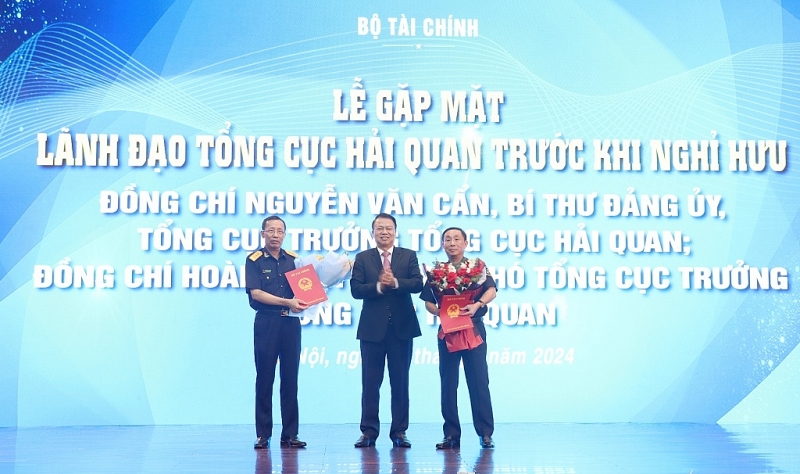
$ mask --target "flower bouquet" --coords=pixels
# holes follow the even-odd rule
[[[470,301],[474,301],[475,296],[479,293],[482,285],[486,279],[486,265],[481,259],[466,259],[458,264],[447,262],[435,262],[432,269],[425,269],[429,285],[437,305],[441,306],[443,296],[448,295],[463,295],[468,297]],[[473,327],[446,334],[440,326],[438,337],[444,340],[449,352],[473,349],[483,343],[482,337],[478,334]]]
[[[302,257],[295,258],[295,268],[300,268],[307,265],[312,265],[316,272],[322,285],[327,293],[329,288],[338,285],[351,276],[353,266],[353,262],[346,253],[338,254],[330,250],[326,255],[322,255],[314,254]],[[313,306],[296,314],[297,317],[313,317],[319,309]]]
[[[303,266],[311,264],[317,273],[322,284],[326,289],[341,283],[351,275],[353,265],[353,261],[349,259],[346,253],[340,255],[330,250],[326,255],[312,255],[295,258],[295,268],[299,268]]]

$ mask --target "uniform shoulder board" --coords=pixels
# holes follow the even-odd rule
[[[297,258],[298,256],[295,252],[287,250],[285,250],[285,253],[292,257]]]
[[[248,257],[250,260],[255,262],[256,261],[263,255],[263,252],[259,250],[260,251],[256,251],[249,255]]]

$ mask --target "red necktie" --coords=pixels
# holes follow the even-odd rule
[[[387,251],[383,251],[382,255],[383,257],[383,267],[386,271],[390,270],[390,262],[389,257],[390,253]]]

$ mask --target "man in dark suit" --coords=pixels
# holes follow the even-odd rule
[[[392,420],[389,435],[395,447],[409,448],[411,444],[406,434],[409,422],[409,375],[413,346],[413,338],[421,335],[420,327],[411,297],[411,293],[419,293],[424,285],[415,251],[393,246],[396,238],[396,219],[388,214],[382,213],[377,215],[372,224],[373,234],[377,248],[361,252],[356,256],[350,283],[352,297],[363,300],[357,333],[360,344],[362,363],[362,413],[360,427],[362,434],[355,444],[358,448],[374,446],[380,430],[379,411],[380,389],[384,375],[384,368],[387,364],[391,388],[391,404]]]

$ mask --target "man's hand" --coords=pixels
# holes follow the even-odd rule
[[[460,308],[460,316],[468,316],[472,317],[481,307],[481,303],[475,302],[474,303],[466,305]]]
[[[381,285],[381,291],[385,292],[389,289],[393,289],[395,286],[395,279],[391,270],[383,269],[379,277],[379,282]]]
[[[300,312],[309,307],[308,303],[304,301],[295,298],[287,300],[287,305],[291,311],[296,313]]]

